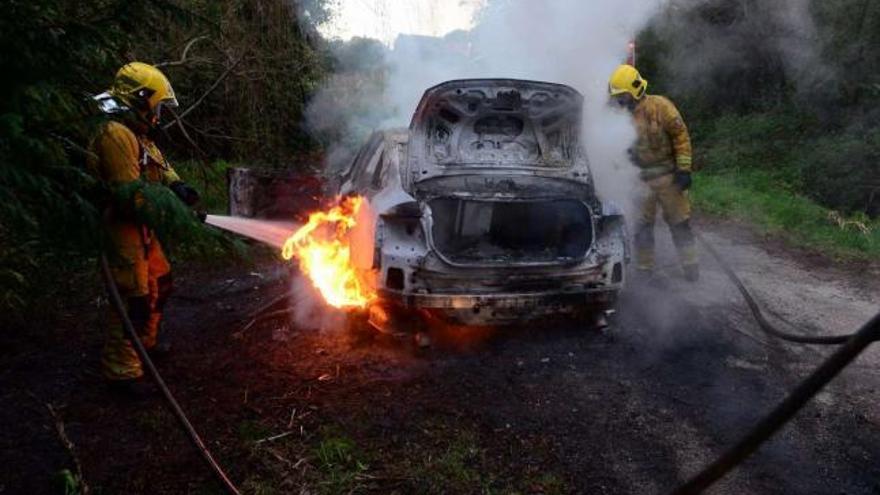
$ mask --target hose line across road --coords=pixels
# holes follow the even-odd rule
[[[790,420],[804,405],[872,343],[880,338],[880,312],[870,320],[816,370],[804,380],[772,411],[768,414],[746,435],[737,443],[686,483],[672,492],[671,495],[686,495],[699,494],[733,469],[753,453],[778,430]]]
[[[771,336],[794,343],[822,345],[840,345],[845,343],[855,334],[843,335],[808,335],[796,334],[783,331],[771,323],[764,315],[755,299],[735,272],[717,251],[712,244],[705,239],[702,235],[695,233],[702,246],[709,252],[730,280],[737,288],[745,300],[753,316],[761,329]]]
[[[669,494],[672,495],[693,495],[701,493],[739,465],[790,420],[796,415],[798,411],[872,343],[880,340],[880,313],[878,313],[853,334],[834,336],[810,336],[793,334],[779,330],[765,318],[754,298],[736,274],[710,243],[701,236],[697,235],[700,242],[719,264],[724,272],[737,287],[743,296],[760,327],[768,334],[787,341],[803,344],[842,345],[804,380],[774,409],[763,418],[738,442],[692,478]]]
[[[231,495],[240,495],[239,491],[217,462],[197,432],[188,419],[185,413],[165,383],[149,356],[132,324],[113,278],[106,255],[102,255],[100,259],[102,277],[109,293],[110,302],[119,314],[126,332],[137,354],[160,390],[176,418],[187,434],[189,438],[226,492]]]

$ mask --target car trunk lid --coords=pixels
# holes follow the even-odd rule
[[[503,79],[449,81],[427,90],[410,123],[411,138],[408,150],[413,182],[420,182],[440,175],[509,173],[513,170],[527,171],[532,174],[547,176],[570,176],[579,156],[579,132],[582,103],[582,96],[570,87],[552,83]]]

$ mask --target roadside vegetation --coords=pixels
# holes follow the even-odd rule
[[[788,191],[780,193],[779,184],[772,176],[761,171],[748,170],[733,172],[714,172],[702,173],[695,184],[692,196],[696,208],[705,213],[725,218],[731,218],[753,226],[761,232],[780,236],[793,244],[810,248],[836,259],[851,260],[877,259],[880,255],[880,222],[858,215],[847,218],[842,217],[839,212],[824,207],[804,195]]]
[[[232,0],[209,2],[190,0],[131,2],[120,0],[99,0],[87,2],[13,0],[5,3],[0,21],[0,72],[13,75],[0,82],[4,97],[0,103],[0,303],[5,320],[21,319],[35,296],[61,297],[68,288],[56,281],[80,280],[83,273],[93,273],[103,238],[100,234],[100,197],[106,193],[87,171],[88,142],[102,120],[90,97],[108,89],[117,69],[127,61],[137,60],[159,65],[172,81],[185,117],[156,136],[160,147],[187,179],[204,192],[206,209],[221,212],[225,201],[223,172],[228,163],[241,162],[253,167],[309,168],[320,161],[320,148],[304,129],[301,119],[309,97],[326,75],[332,58],[314,27],[329,18],[328,4],[324,0],[243,2]],[[211,235],[196,226],[194,215],[182,208],[175,208],[178,214],[169,216],[156,229],[174,258],[240,255],[240,245],[221,235]],[[145,187],[141,192],[153,203],[165,201],[161,192]]]
[[[850,131],[824,136],[821,127],[792,113],[761,112],[743,115],[729,114],[710,121],[699,122],[696,142],[698,162],[706,166],[698,174],[693,193],[694,205],[702,212],[717,216],[732,218],[752,225],[764,232],[784,237],[794,244],[814,249],[835,258],[868,259],[880,257],[880,221],[867,215],[871,204],[861,204],[859,191],[871,181],[870,161],[880,158],[871,156],[880,150],[879,132],[875,130],[861,137]]]
[[[456,493],[505,494],[543,493],[549,495],[568,493],[568,481],[546,466],[532,466],[522,471],[513,471],[508,464],[511,460],[502,456],[489,456],[489,440],[469,427],[432,418],[419,421],[414,430],[394,435],[399,438],[381,442],[364,443],[353,436],[357,429],[324,426],[304,442],[298,435],[284,436],[275,441],[266,440],[273,437],[268,429],[255,422],[245,422],[239,428],[239,435],[246,448],[251,451],[251,461],[260,465],[261,469],[253,469],[244,483],[249,492],[267,494],[284,493],[285,483],[291,475],[290,466],[295,466],[313,492],[321,494],[368,493],[383,487],[387,493],[416,493],[433,494]],[[537,447],[530,455],[541,458],[545,453]],[[514,456],[515,448],[512,444],[508,453]]]
[[[843,0],[796,2],[725,1],[684,2],[675,0],[638,38],[638,65],[649,79],[652,92],[671,95],[684,113],[694,140],[698,171],[693,193],[698,210],[714,215],[735,218],[803,246],[843,258],[876,259],[880,253],[880,100],[880,4],[867,0]]]

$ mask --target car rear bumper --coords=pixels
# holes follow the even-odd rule
[[[593,311],[601,311],[609,309],[615,304],[619,287],[613,286],[598,288],[587,288],[567,292],[554,291],[519,293],[479,294],[408,294],[382,289],[379,294],[383,303],[396,309],[423,310],[433,315],[452,322],[473,325],[493,325],[508,324],[550,317],[566,317]]]

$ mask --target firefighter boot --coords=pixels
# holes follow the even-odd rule
[[[642,223],[637,226],[635,235],[636,259],[636,272],[634,278],[635,284],[655,286],[659,280],[654,272],[655,264],[654,251],[655,247],[654,234],[654,224]]]
[[[688,219],[670,227],[673,241],[677,249],[684,274],[684,278],[690,282],[695,282],[699,280],[698,254],[697,256],[695,237]]]

